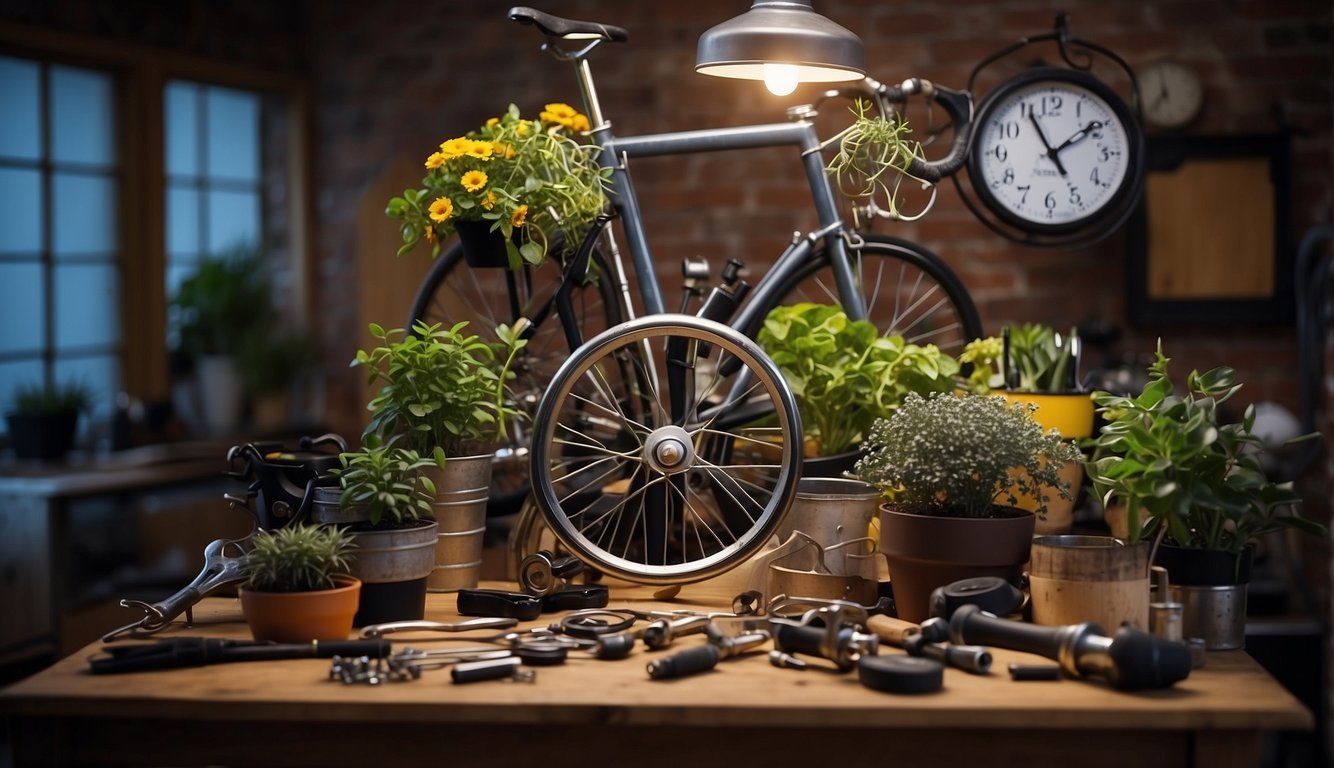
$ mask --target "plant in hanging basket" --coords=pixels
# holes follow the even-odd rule
[[[973,394],[934,394],[925,399],[910,393],[891,418],[876,420],[867,439],[868,454],[856,464],[858,477],[884,490],[896,508],[912,514],[977,518],[991,516],[998,505],[1016,505],[1019,494],[1031,495],[1038,500],[1037,516],[1045,514],[1050,488],[1068,499],[1070,489],[1059,478],[1059,464],[1079,459],[1077,448],[1041,426],[1032,418],[1033,407],[998,397]]]
[[[948,392],[954,388],[958,364],[933,345],[920,346],[905,342],[901,336],[880,336],[874,324],[867,321],[852,321],[839,307],[809,303],[775,307],[766,318],[757,340],[778,366],[796,398],[807,441],[808,456],[830,456],[846,452],[860,444],[876,419],[890,417],[908,393]]]
[[[925,211],[908,216],[901,210],[899,192],[904,177],[927,184],[909,174],[908,169],[913,159],[924,160],[920,142],[910,139],[911,129],[907,121],[898,115],[884,116],[870,113],[870,103],[858,99],[851,108],[855,117],[851,125],[837,135],[837,150],[826,165],[826,172],[832,177],[839,192],[851,200],[885,206],[884,210],[894,218],[908,220],[919,218]]]
[[[408,189],[388,202],[386,214],[402,221],[400,255],[411,251],[424,239],[435,257],[442,241],[468,222],[483,223],[488,231],[499,235],[511,269],[526,263],[539,264],[546,256],[558,230],[564,233],[565,249],[575,248],[606,204],[605,186],[608,172],[598,166],[598,148],[575,138],[590,129],[587,118],[566,104],[551,103],[533,120],[523,119],[517,107],[511,104],[506,112],[465,135],[446,140],[424,161],[427,171],[420,188]]]

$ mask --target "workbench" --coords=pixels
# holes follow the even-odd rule
[[[17,765],[169,764],[552,766],[556,765],[681,766],[875,765],[972,766],[1256,766],[1263,732],[1312,729],[1312,714],[1242,651],[1210,652],[1205,665],[1169,690],[1127,694],[1090,680],[1015,682],[1006,673],[1009,662],[1047,663],[1039,657],[995,648],[992,674],[982,677],[947,668],[943,692],[899,696],[872,691],[818,657],[805,670],[777,669],[763,652],[724,660],[712,671],[680,680],[652,681],[645,672],[647,660],[704,641],[696,636],[679,638],[670,650],[650,652],[640,645],[627,660],[603,661],[575,654],[564,665],[538,668],[533,683],[506,680],[454,685],[447,670],[426,670],[418,680],[367,686],[332,681],[328,659],[250,662],[118,675],[90,675],[87,659],[100,650],[99,642],[0,692],[0,712],[8,723]],[[730,603],[731,590],[706,585],[687,586],[672,600],[659,600],[648,587],[613,585],[609,607],[721,609]],[[196,608],[194,627],[172,626],[159,635],[250,638],[237,599],[209,597]],[[452,594],[428,595],[427,619],[457,621]],[[417,636],[390,635],[398,647],[443,647]],[[547,615],[524,626],[546,626],[557,616]]]

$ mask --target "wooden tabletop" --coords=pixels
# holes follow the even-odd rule
[[[1312,729],[1313,715],[1242,651],[1209,652],[1206,665],[1169,690],[1129,693],[1092,681],[1014,682],[1006,672],[1009,662],[1050,663],[1036,656],[994,648],[993,673],[983,677],[947,668],[943,692],[910,696],[879,693],[861,686],[854,672],[840,675],[821,659],[813,659],[806,670],[778,669],[761,653],[722,661],[713,671],[682,680],[658,682],[647,677],[646,662],[655,656],[640,645],[628,659],[611,662],[573,656],[565,665],[537,669],[535,683],[501,681],[453,685],[447,670],[427,670],[415,681],[349,686],[329,679],[329,660],[316,659],[222,664],[197,668],[115,675],[90,675],[87,660],[101,649],[95,643],[49,669],[0,692],[0,714],[31,719],[118,719],[220,722],[265,720],[271,723],[443,723],[500,726],[632,726],[714,729],[1015,729],[1048,732],[1262,731]],[[647,587],[613,587],[610,607],[646,609],[718,609],[731,591],[697,584],[670,601],[656,600]],[[238,600],[212,597],[198,607],[193,628],[173,626],[157,637],[199,635],[248,639]],[[452,595],[429,595],[427,619],[457,621]],[[392,635],[396,648],[460,646],[461,642],[440,642]],[[702,637],[686,637],[670,649],[677,650],[702,642]],[[545,616],[527,626],[545,626],[556,616]],[[881,654],[902,652],[882,646]]]

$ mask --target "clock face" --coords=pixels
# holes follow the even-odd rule
[[[1140,92],[1142,96],[1145,120],[1155,126],[1166,128],[1179,128],[1191,122],[1198,114],[1203,106],[1204,96],[1203,85],[1194,71],[1179,61],[1164,59],[1145,65],[1138,74]]]
[[[1092,226],[1116,210],[1139,178],[1134,169],[1139,161],[1139,129],[1116,94],[1090,76],[1080,72],[1053,69],[1031,71],[999,87],[979,109],[969,161],[970,180],[981,201],[1001,219],[1028,232],[1061,233]]]

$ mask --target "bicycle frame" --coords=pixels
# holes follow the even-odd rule
[[[843,310],[854,320],[867,317],[854,275],[844,237],[846,229],[824,168],[822,145],[813,123],[803,116],[788,122],[621,137],[615,136],[601,109],[587,55],[596,42],[573,54],[562,55],[575,63],[584,106],[592,127],[590,132],[600,149],[600,165],[612,169],[610,198],[620,215],[645,312],[653,315],[667,312],[653,263],[644,224],[628,166],[630,157],[664,156],[745,149],[792,146],[799,151],[820,225],[818,230],[795,240],[778,258],[769,272],[760,278],[749,301],[744,304],[731,325],[752,337],[764,319],[759,315],[789,274],[804,262],[821,238],[828,248],[830,265]],[[608,248],[614,263],[627,318],[635,316],[620,251],[613,244]]]

